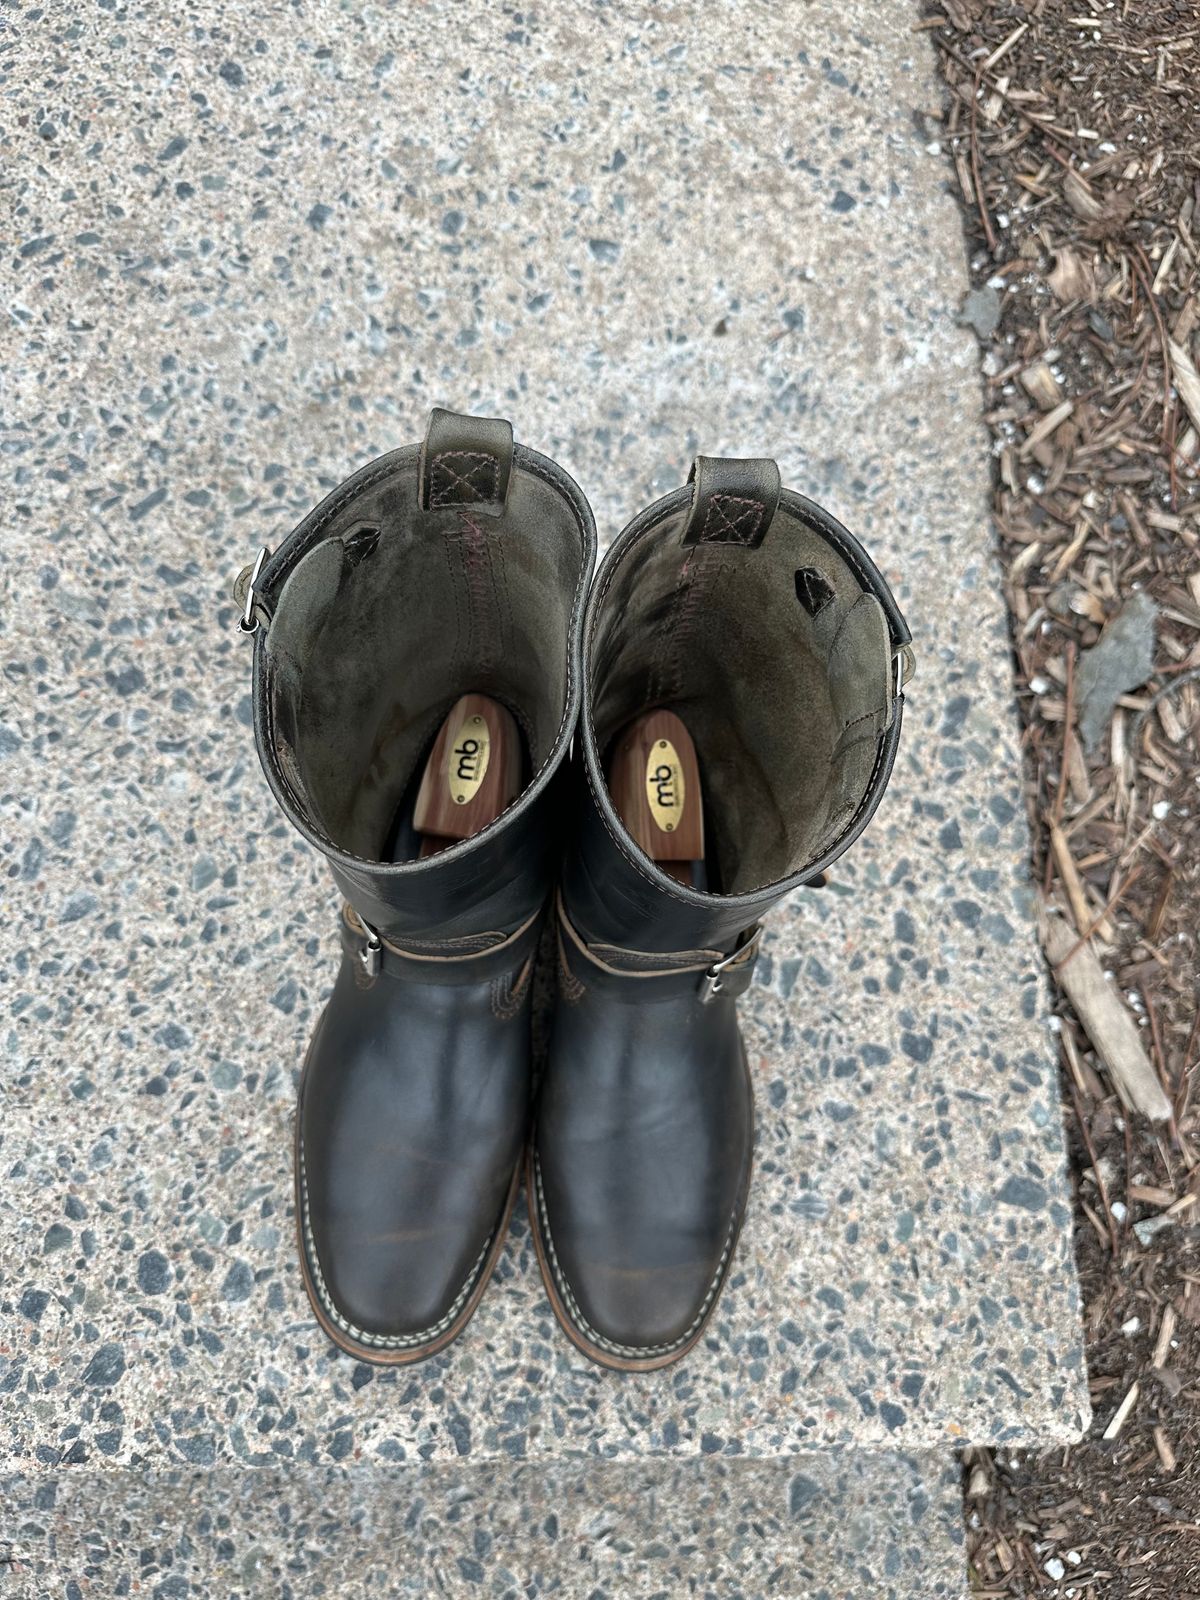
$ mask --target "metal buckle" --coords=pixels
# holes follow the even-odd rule
[[[255,613],[257,603],[256,586],[263,566],[270,553],[269,547],[263,546],[259,551],[252,565],[242,569],[234,583],[234,596],[243,604],[243,611],[237,627],[242,634],[253,635],[261,624]]]
[[[359,916],[360,922],[366,934],[365,945],[357,952],[358,958],[367,976],[372,979],[378,976],[380,970],[382,954],[382,943],[379,933]]]
[[[916,656],[911,642],[900,646],[893,657],[894,665],[895,697],[899,695],[916,674]]]
[[[916,656],[910,642],[897,647],[892,655],[891,691],[882,730],[885,734],[892,726],[903,698],[904,688],[916,673]]]
[[[729,994],[736,998],[748,988],[754,965],[759,952],[763,931],[761,925],[756,925],[735,951],[716,963],[705,972],[701,982],[700,996],[702,1003],[708,1003],[722,995]],[[727,976],[743,981],[727,982]]]

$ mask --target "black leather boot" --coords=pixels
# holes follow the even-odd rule
[[[781,485],[774,462],[698,459],[691,483],[646,509],[612,545],[599,569],[586,618],[576,826],[566,857],[559,907],[560,985],[549,1058],[538,1106],[527,1183],[539,1257],[553,1309],[581,1351],[610,1368],[649,1370],[677,1360],[699,1339],[729,1270],[749,1190],[753,1137],[752,1095],[735,1003],[751,982],[763,915],[789,891],[815,883],[865,827],[884,793],[900,737],[903,681],[911,671],[910,635],[884,579],[855,539],[825,511]]]
[[[530,979],[540,920],[559,865],[559,782],[578,713],[580,619],[596,547],[592,515],[576,484],[549,459],[514,443],[508,423],[434,411],[424,446],[401,449],[360,469],[319,505],[272,554],[239,580],[245,631],[253,632],[255,741],[268,782],[289,819],[326,858],[344,898],[341,969],[304,1061],[296,1128],[296,1210],[304,1281],[318,1320],[334,1343],[361,1360],[389,1364],[412,1362],[444,1348],[472,1315],[502,1245],[518,1182],[531,1098]]]

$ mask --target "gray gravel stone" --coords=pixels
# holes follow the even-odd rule
[[[157,1295],[165,1292],[170,1284],[170,1265],[166,1257],[159,1251],[151,1250],[144,1253],[139,1259],[137,1269],[137,1282],[142,1292],[148,1295]]]

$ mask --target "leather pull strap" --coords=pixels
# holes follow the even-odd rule
[[[486,514],[499,515],[504,509],[513,461],[513,431],[510,423],[502,419],[467,416],[436,407],[432,410],[421,452],[418,499],[422,510],[470,506]]]
[[[697,456],[688,477],[693,486],[692,503],[682,539],[685,546],[715,543],[740,545],[746,548],[757,548],[763,541],[777,508],[781,489],[780,473],[774,461],[767,459],[718,458]]]

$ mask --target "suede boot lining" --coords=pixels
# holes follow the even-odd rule
[[[892,703],[892,662],[886,618],[876,597],[866,593],[851,567],[821,534],[781,505],[759,549],[719,542],[682,548],[683,511],[644,531],[613,568],[597,608],[592,644],[592,718],[602,754],[630,719],[660,706],[681,716],[697,745],[715,890],[729,895],[766,887],[818,860],[846,824],[866,794]]]
[[[334,845],[365,860],[381,860],[399,806],[426,748],[454,701],[467,691],[490,695],[511,709],[525,736],[531,779],[548,757],[561,725],[567,698],[567,638],[582,551],[581,535],[570,507],[552,486],[515,466],[503,515],[483,516],[468,508],[418,509],[415,460],[341,509],[323,540],[294,567],[280,595],[266,643],[274,754],[301,811]]]

